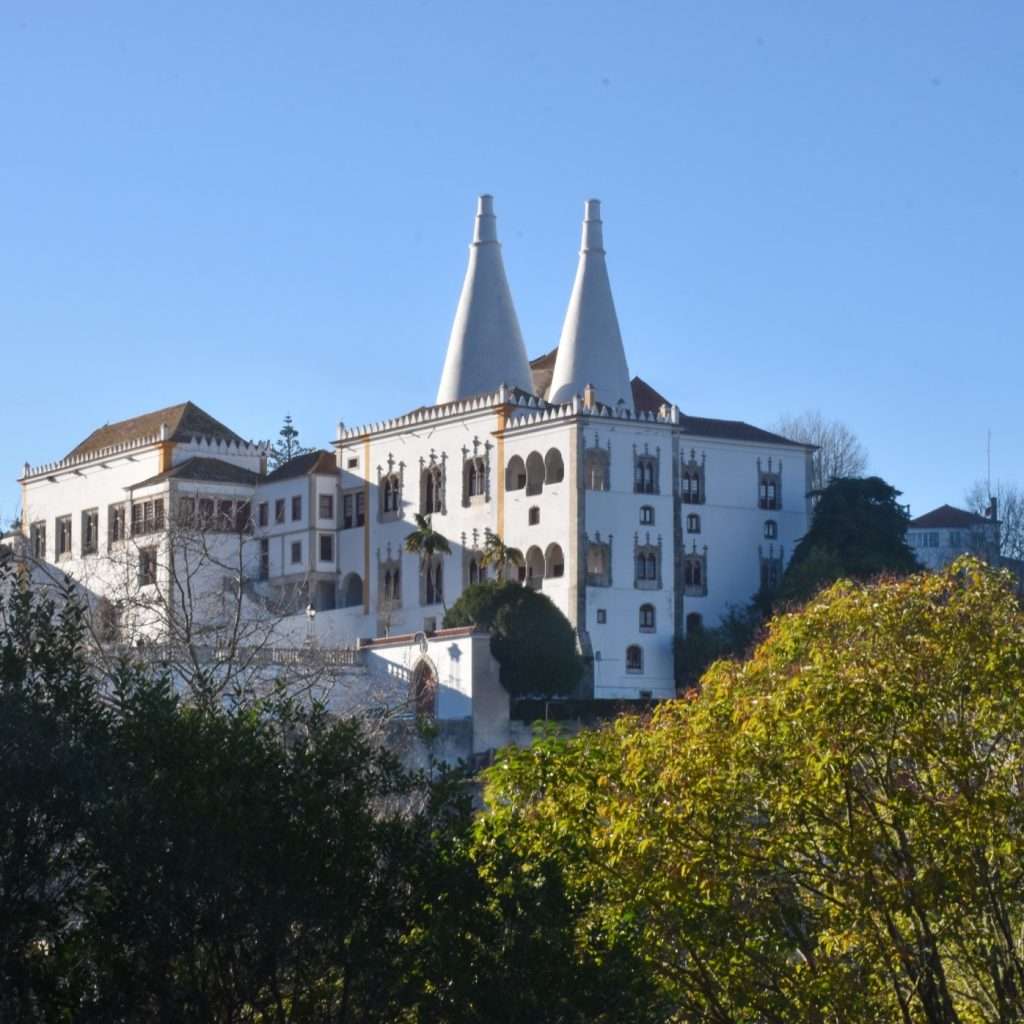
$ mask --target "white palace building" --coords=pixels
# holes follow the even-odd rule
[[[529,362],[503,265],[491,196],[480,196],[467,269],[435,400],[403,415],[360,426],[339,425],[332,452],[312,452],[267,473],[267,445],[247,442],[191,402],[99,428],[58,461],[23,469],[22,545],[36,561],[57,567],[102,600],[113,618],[111,631],[158,630],[159,616],[123,612],[135,597],[163,593],[165,607],[191,602],[189,616],[222,616],[225,592],[243,592],[242,614],[276,614],[276,628],[307,637],[307,605],[316,610],[316,642],[341,647],[402,634],[436,634],[445,611],[466,586],[489,575],[480,560],[489,533],[525,554],[520,580],[549,596],[571,621],[589,669],[581,697],[623,698],[674,697],[673,641],[701,624],[714,625],[731,604],[745,604],[759,588],[778,579],[795,544],[808,528],[809,448],[742,422],[690,416],[629,371],[609,281],[598,200],[586,202],[578,265],[557,349]],[[417,512],[426,515],[452,548],[428,564],[403,549]],[[195,532],[202,533],[202,559],[196,553]]]

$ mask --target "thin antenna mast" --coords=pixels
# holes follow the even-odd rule
[[[991,429],[989,428],[987,432],[987,488],[989,499],[991,500],[992,493],[991,476]]]

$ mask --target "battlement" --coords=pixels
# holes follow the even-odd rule
[[[27,482],[33,479],[79,469],[85,466],[132,455],[168,442],[169,438],[166,426],[162,424],[160,432],[116,444],[70,456],[63,459],[32,466],[26,462],[18,482]],[[256,457],[265,455],[269,447],[263,442],[237,442],[211,437],[195,436],[182,441],[172,442],[177,446],[182,446],[191,451],[208,455],[246,455]]]

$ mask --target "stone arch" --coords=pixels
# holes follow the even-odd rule
[[[410,697],[415,713],[418,717],[432,718],[436,716],[436,708],[438,689],[438,677],[436,669],[432,662],[424,656],[417,664],[413,670],[411,680]]]
[[[530,495],[539,494],[543,490],[545,474],[545,467],[544,460],[538,452],[534,451],[529,454],[526,461],[526,493]]]
[[[564,464],[562,456],[560,452],[557,448],[550,448],[544,456],[545,471],[544,482],[547,485],[561,482],[564,478]]]
[[[526,585],[535,588],[540,588],[545,574],[545,563],[544,556],[540,548],[535,545],[528,549],[525,556],[526,566]]]
[[[359,573],[351,572],[345,576],[342,582],[341,594],[342,600],[340,605],[344,608],[355,607],[364,604],[364,583]]]
[[[545,564],[545,578],[558,578],[564,576],[564,556],[563,551],[560,545],[554,542],[549,544],[545,552],[544,560]]]
[[[518,455],[514,455],[509,459],[506,470],[506,489],[510,491],[518,490],[524,488],[527,483],[527,472],[525,464],[522,458]]]

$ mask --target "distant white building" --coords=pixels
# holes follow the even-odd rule
[[[907,542],[923,566],[931,571],[941,569],[960,555],[972,554],[994,565],[999,565],[1000,534],[994,506],[989,517],[948,505],[941,506],[910,521],[907,532]]]
[[[398,634],[434,633],[464,587],[489,575],[480,560],[489,533],[525,553],[521,581],[549,596],[571,621],[589,666],[583,695],[606,699],[674,696],[673,640],[701,624],[714,625],[727,609],[777,581],[809,521],[809,448],[742,422],[689,416],[638,377],[630,379],[606,264],[599,202],[587,201],[576,277],[557,349],[528,363],[497,239],[492,198],[484,195],[479,203],[468,267],[434,404],[363,426],[338,426],[333,452],[317,451],[267,472],[267,446],[246,441],[191,402],[100,428],[58,461],[24,469],[22,529],[34,558],[74,577],[111,605],[112,630],[137,629],[158,633],[174,615],[219,625],[237,614],[259,618],[297,641],[315,628],[318,643],[340,645]],[[403,548],[418,512],[448,539],[453,553],[423,565]]]

